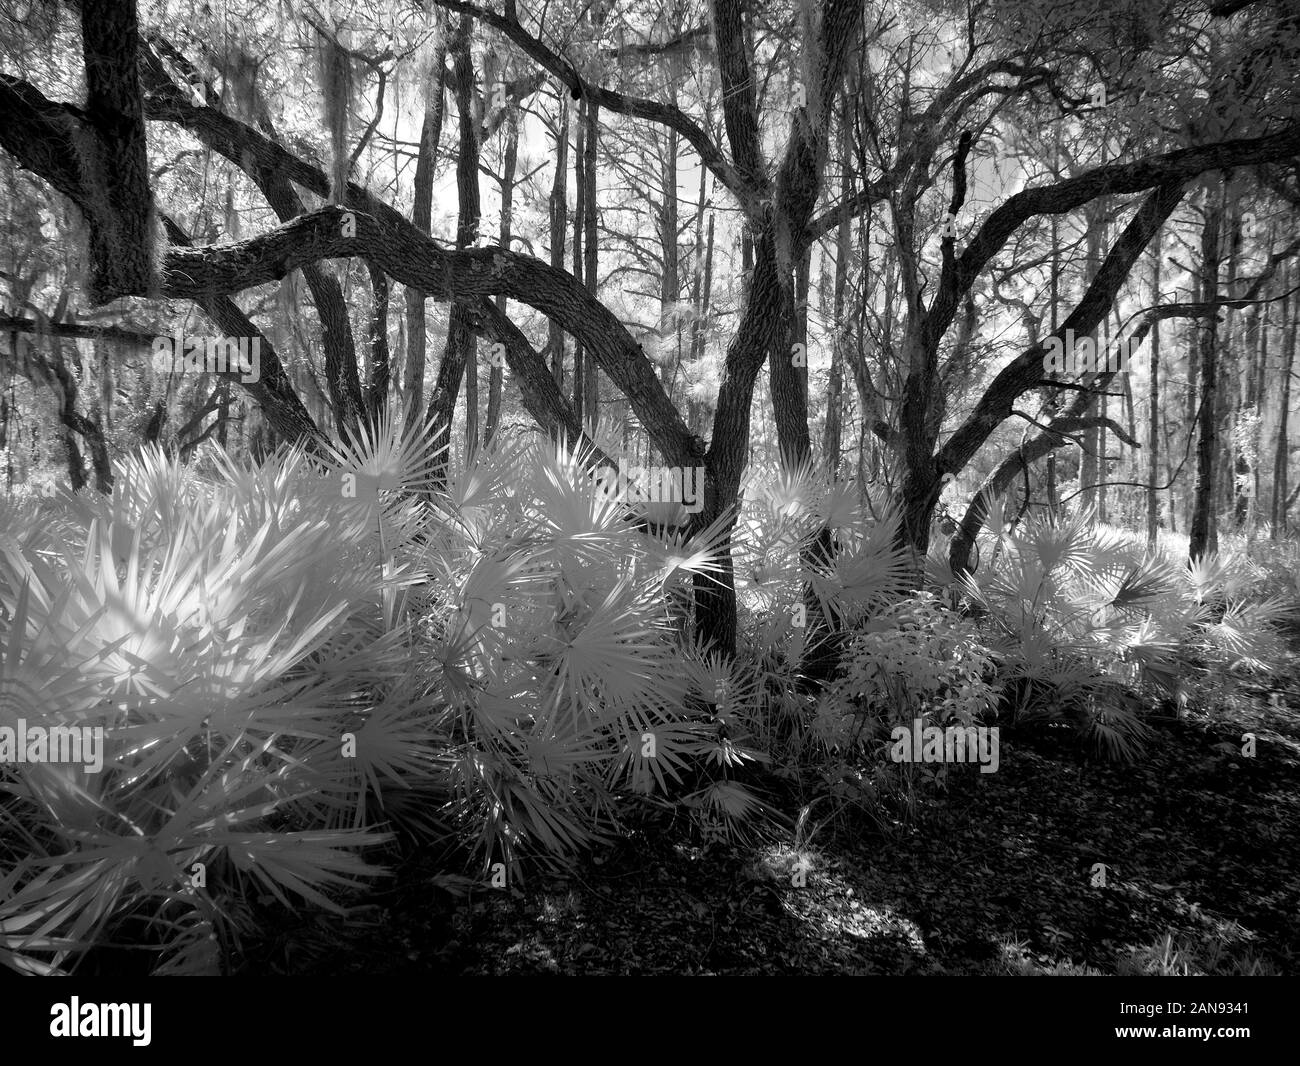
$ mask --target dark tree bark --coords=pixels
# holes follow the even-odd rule
[[[1100,435],[1100,420],[1104,415],[1100,408],[1099,398],[1095,389],[1087,397],[1088,402],[1084,415],[1090,425],[1082,435],[1083,442],[1080,460],[1080,501],[1083,507],[1099,507],[1099,483],[1103,479],[1101,473],[1104,467],[1101,457],[1102,441]],[[1105,224],[1102,218],[1101,204],[1093,204],[1085,214],[1087,221],[1087,241],[1085,286],[1091,283],[1100,265],[1100,253],[1105,237]]]
[[[459,252],[470,247],[477,241],[481,216],[478,174],[480,151],[480,128],[474,110],[474,80],[470,49],[470,20],[463,16],[451,46],[457,83],[456,94],[460,143],[457,158],[458,223],[456,247]],[[476,374],[476,339],[470,310],[465,301],[454,301],[449,316],[447,341],[440,364],[434,393],[428,406],[426,421],[437,428],[433,438],[436,452],[434,480],[444,476],[448,461],[453,417],[462,379],[468,368],[471,375]],[[467,438],[472,448],[477,442],[477,393],[467,397],[467,421],[474,435]]]
[[[1218,317],[1212,316],[1201,323],[1199,334],[1199,407],[1197,424],[1196,474],[1193,496],[1193,510],[1189,533],[1189,557],[1193,562],[1217,550],[1211,524],[1217,439],[1217,373]],[[1217,300],[1221,259],[1221,228],[1224,215],[1224,192],[1221,183],[1207,182],[1204,204],[1205,219],[1201,237],[1199,270],[1201,291],[1207,301]]]
[[[509,249],[512,240],[513,198],[518,152],[518,111],[512,104],[506,122],[506,132],[501,190],[500,247]],[[492,363],[489,376],[489,392],[483,438],[485,446],[491,444],[500,420],[504,376],[504,368],[496,362]],[[507,300],[502,294],[497,299],[497,306],[504,316],[507,310]]]
[[[810,282],[811,247],[803,250],[798,259],[792,288],[783,294],[782,329],[774,339],[768,361],[771,396],[781,462],[785,468],[796,468],[811,461],[811,446],[808,421],[808,386],[807,305]]]
[[[846,300],[849,262],[851,255],[851,221],[846,215],[837,226],[833,290],[832,319],[835,329],[832,351],[823,448],[824,462],[829,477],[833,480],[838,478],[841,456],[843,405],[843,370],[850,334],[846,322]],[[841,93],[840,150],[841,160],[840,187],[844,198],[851,198],[855,189],[851,154],[852,104],[847,93]]]
[[[428,235],[431,231],[432,192],[443,123],[446,73],[446,51],[445,38],[440,32],[426,95],[413,188],[412,223],[419,232]],[[405,383],[403,391],[403,406],[410,420],[418,419],[423,409],[423,386],[426,369],[427,339],[425,305],[428,293],[408,285],[405,289],[407,346]]]
[[[84,488],[87,482],[83,459],[76,441],[75,434],[69,431],[65,433],[64,440],[68,473],[71,488],[74,493]]]
[[[219,295],[195,295],[195,302],[225,336],[259,338],[260,372],[257,382],[244,382],[242,375],[228,373],[228,379],[236,382],[259,404],[271,429],[285,442],[306,442],[312,450],[322,441],[322,435],[295,390],[271,341],[261,333],[230,298]],[[171,245],[183,248],[192,248],[192,242],[188,234],[172,219],[163,215],[163,221]]]
[[[578,284],[583,286],[585,259],[584,253],[585,237],[585,226],[584,222],[588,199],[586,190],[587,174],[585,163],[585,148],[588,125],[587,120],[587,101],[585,97],[580,101],[575,121],[574,170],[575,182],[575,205],[572,223],[573,229],[572,274]],[[588,378],[584,366],[586,355],[582,341],[575,337],[573,364],[573,406],[580,418],[585,419],[586,411],[586,391]]]
[[[382,269],[370,262],[368,268],[371,284],[371,310],[369,334],[370,363],[367,388],[366,406],[369,419],[372,425],[377,425],[381,415],[387,408],[388,392],[391,373],[388,331],[389,282]]]
[[[583,158],[585,206],[582,212],[584,231],[583,255],[584,259],[582,278],[587,290],[594,298],[598,290],[598,263],[597,150],[599,135],[599,104],[586,100],[586,132]],[[583,394],[585,409],[578,407],[589,430],[594,436],[599,420],[599,389],[597,361],[588,357],[584,362],[586,382]]]
[[[659,240],[662,266],[660,278],[660,310],[659,329],[662,336],[671,334],[675,341],[675,356],[672,362],[665,361],[661,368],[661,379],[671,396],[673,382],[679,369],[682,352],[682,326],[679,304],[681,289],[678,239],[679,217],[677,190],[678,177],[677,158],[678,143],[675,131],[669,131],[661,162],[660,182],[664,194],[656,212],[655,222]]]
[[[1278,414],[1278,424],[1273,467],[1273,488],[1271,501],[1272,539],[1286,535],[1289,468],[1289,427],[1291,386],[1294,369],[1300,302],[1290,290],[1300,270],[1292,266],[1283,279],[1283,291],[1287,293],[1281,304],[1282,337],[1281,348],[1282,383]],[[1268,328],[1262,324],[1261,330]]]
[[[562,271],[564,266],[567,223],[568,117],[569,111],[567,94],[559,92],[560,114],[555,138],[556,166],[549,198],[550,246],[550,263],[553,270]],[[553,318],[548,323],[547,355],[550,361],[556,384],[562,387],[564,382],[564,333],[558,321]]]
[[[83,0],[79,5],[87,90],[85,112],[87,123],[72,129],[85,201],[93,206],[86,213],[91,242],[91,286],[93,302],[102,303],[126,294],[152,291],[156,284],[154,269],[153,199],[149,180],[144,119],[136,60],[139,35],[135,0]]]
[[[1152,326],[1150,368],[1150,407],[1147,444],[1148,450],[1148,483],[1146,494],[1147,542],[1155,546],[1158,530],[1158,497],[1160,449],[1159,445],[1160,403],[1160,327],[1158,322]],[[1158,231],[1153,239],[1151,259],[1151,283],[1152,291],[1151,304],[1156,305],[1160,303],[1161,277],[1162,234]]]

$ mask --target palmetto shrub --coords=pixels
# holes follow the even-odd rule
[[[832,807],[817,807],[818,818],[846,819],[855,810],[878,822],[879,811],[869,773],[863,775],[864,752],[850,740],[858,725],[836,680],[850,653],[852,634],[890,611],[906,593],[910,578],[908,554],[898,546],[898,514],[875,506],[852,484],[833,484],[807,465],[796,469],[754,469],[747,484],[733,549],[741,623],[738,665],[751,679],[738,717],[743,737],[769,756],[771,771],[784,780],[802,810],[798,825],[807,824],[810,806],[829,799]],[[819,661],[821,649],[831,649],[832,670]]]
[[[96,944],[153,945],[156,972],[214,972],[247,926],[251,900],[340,908],[344,894],[384,872],[376,860],[395,830],[462,839],[484,864],[563,856],[617,830],[629,797],[665,789],[718,747],[706,714],[685,711],[690,685],[666,609],[686,577],[714,566],[709,547],[658,540],[634,529],[573,457],[534,439],[505,444],[437,486],[428,434],[402,434],[387,424],[320,457],[285,448],[258,466],[239,465],[215,449],[188,468],[151,449],[121,464],[112,497],[67,496],[33,507],[4,506],[0,558],[0,719],[104,726],[110,749],[102,774],[68,766],[19,764],[0,767],[0,963],[23,972],[63,972]]]
[[[1113,759],[1132,759],[1149,734],[1142,711],[1154,701],[1211,708],[1240,681],[1254,673],[1278,668],[1286,651],[1279,624],[1292,615],[1295,601],[1286,595],[1261,595],[1249,569],[1232,556],[1209,556],[1191,565],[1147,548],[1139,537],[1096,523],[1086,511],[1057,522],[1033,515],[1016,531],[1007,526],[999,504],[989,519],[992,532],[980,549],[990,564],[962,581],[962,593],[985,614],[990,649],[996,652],[1013,720],[1070,721]]]

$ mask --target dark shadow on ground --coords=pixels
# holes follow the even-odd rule
[[[691,843],[683,826],[643,834],[568,873],[497,891],[482,886],[460,899],[438,886],[448,869],[417,854],[347,922],[322,913],[282,917],[245,958],[242,972],[327,975],[494,974],[909,974],[1039,972],[1114,972],[1133,951],[1172,935],[1227,973],[1244,957],[1282,974],[1300,972],[1300,716],[1300,693],[1292,691],[1271,707],[1268,692],[1207,719],[1158,721],[1146,755],[1135,765],[1108,764],[1091,757],[1066,729],[1004,732],[1000,771],[981,775],[971,766],[921,811],[918,821],[892,839],[856,835],[812,840],[805,886],[795,888],[790,848]],[[1240,755],[1245,732],[1256,734],[1255,758]]]

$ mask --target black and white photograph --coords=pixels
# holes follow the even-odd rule
[[[421,980],[484,977],[1117,977],[1083,1013],[1110,1044],[1251,1042],[1250,984],[1127,1000],[1125,977],[1300,975],[1300,457],[1300,139],[1300,3],[1295,0],[0,0],[0,974],[67,977],[30,1031],[144,1047],[165,1009],[111,983],[177,976]]]

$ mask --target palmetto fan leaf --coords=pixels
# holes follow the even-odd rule
[[[775,813],[748,788],[739,782],[727,780],[720,780],[682,799],[684,806],[695,808],[718,820],[727,836],[734,839],[743,838],[746,832],[745,827],[753,822],[755,816],[761,813]]]
[[[1120,705],[1117,699],[1105,700],[1098,698],[1096,707],[1087,719],[1089,736],[1100,749],[1104,750],[1111,761],[1132,762],[1140,754],[1151,731],[1132,711]]]
[[[347,501],[346,509],[368,528],[381,519],[389,504],[400,494],[431,495],[437,487],[439,457],[450,447],[435,445],[437,426],[422,421],[401,430],[390,414],[382,413],[377,424],[361,423],[348,440],[335,439],[326,445],[325,454],[329,465],[326,482],[337,482],[340,499]]]
[[[521,856],[521,848],[530,845],[540,852],[563,855],[596,842],[601,835],[562,807],[552,807],[524,778],[519,769],[499,755],[483,750],[465,751],[452,765],[452,779],[459,797],[452,810],[461,820],[477,827],[475,846],[485,867],[496,855],[508,863],[515,863]]]
[[[722,573],[723,569],[720,559],[721,550],[731,533],[731,510],[729,509],[705,527],[693,534],[674,531],[658,535],[645,534],[641,541],[644,554],[644,573],[652,576],[660,593],[666,593],[685,579],[700,575],[713,577]]]
[[[706,651],[697,645],[688,647],[682,664],[690,695],[696,700],[712,706],[714,716],[725,723],[752,713],[758,701],[760,680],[756,673],[738,660],[725,658],[715,651]]]
[[[499,434],[490,448],[478,450],[462,471],[450,472],[438,502],[461,532],[468,534],[477,528],[480,534],[492,527],[474,519],[488,519],[506,509],[512,509],[529,485],[527,478],[531,463],[530,455],[539,445],[535,440],[506,438]],[[470,543],[476,543],[478,538],[470,535]]]
[[[35,859],[24,862],[0,880],[0,959],[12,952],[19,955],[29,952],[54,953],[53,965],[59,966],[68,953],[89,948],[98,929],[110,918],[127,893],[130,865],[99,859],[86,860],[74,854],[49,860]]]
[[[340,829],[321,832],[261,833],[244,834],[216,832],[210,837],[213,844],[224,848],[235,868],[251,877],[263,891],[268,892],[285,905],[290,905],[286,893],[293,893],[338,915],[347,911],[319,890],[324,887],[354,888],[389,872],[362,860],[355,851],[381,844],[392,838],[390,834]]]
[[[579,565],[600,565],[611,559],[613,545],[622,542],[626,526],[627,506],[596,482],[575,454],[561,449],[551,452],[538,447],[529,452],[528,492],[525,512],[533,529],[550,543],[564,569]]]
[[[294,762],[310,770],[311,777],[303,783],[315,785],[325,796],[339,795],[352,802],[348,824],[354,829],[364,825],[367,797],[373,797],[381,810],[387,794],[393,790],[429,787],[438,777],[438,759],[448,740],[444,731],[433,727],[431,716],[404,698],[359,710],[352,720],[340,718],[333,734],[313,744],[292,749]]]
[[[1235,601],[1228,604],[1219,620],[1203,630],[1207,642],[1227,652],[1232,658],[1232,666],[1253,670],[1284,670],[1285,644],[1276,628],[1278,622],[1293,617],[1294,607],[1286,598],[1272,597],[1260,602]]]
[[[1119,610],[1128,610],[1143,606],[1173,591],[1177,585],[1177,572],[1170,562],[1158,556],[1149,556],[1140,563],[1127,569],[1106,606]]]
[[[693,751],[705,734],[702,723],[663,721],[653,726],[630,732],[613,767],[613,782],[622,779],[633,792],[648,793],[656,788],[663,793],[669,792],[671,782],[680,784],[689,765],[687,754]]]
[[[782,463],[773,470],[754,470],[749,476],[746,495],[754,498],[760,510],[772,518],[806,528],[817,522],[819,505],[826,495],[827,486],[810,459],[797,464]]]
[[[1170,697],[1178,692],[1180,674],[1178,658],[1179,647],[1177,641],[1166,637],[1152,619],[1145,619],[1129,631],[1123,651],[1125,660],[1133,665],[1138,672],[1139,680],[1154,686],[1156,690]]]
[[[653,647],[664,639],[663,628],[651,604],[633,594],[632,583],[624,581],[618,585],[580,621],[580,626],[560,637],[556,653],[557,671],[555,685],[565,693],[568,705],[600,713],[600,708],[624,705],[655,705],[665,696],[663,671],[654,665]]]
[[[64,505],[64,514],[73,520],[75,530],[89,529],[97,520],[101,528],[112,529],[115,554],[124,555],[133,538],[138,537],[146,551],[156,545],[177,541],[188,542],[195,530],[197,514],[205,513],[213,501],[215,490],[176,457],[168,457],[158,446],[144,448],[121,460],[116,471],[116,481],[112,495],[82,494],[68,497]]]
[[[1189,561],[1186,577],[1189,586],[1199,601],[1209,600],[1224,592],[1230,577],[1231,569],[1227,558],[1219,554],[1206,554]]]
[[[1094,519],[1086,509],[1057,522],[1035,516],[1030,519],[1023,534],[1016,538],[1019,551],[1031,555],[1039,561],[1044,572],[1049,574],[1059,569],[1070,575],[1085,575],[1093,572],[1096,560],[1095,544],[1091,531]]]
[[[71,648],[65,631],[53,625],[50,615],[33,616],[29,582],[24,580],[15,599],[5,603],[7,621],[0,621],[0,725],[13,726],[18,718],[51,719],[59,724],[102,722],[115,715],[126,705],[122,702],[105,705],[103,689],[106,670],[101,653],[80,651]]]
[[[878,521],[858,527],[843,548],[834,555],[827,567],[805,567],[804,574],[823,613],[844,623],[861,616],[902,590],[910,577],[910,563],[907,553],[897,543],[897,512],[889,512]]]

